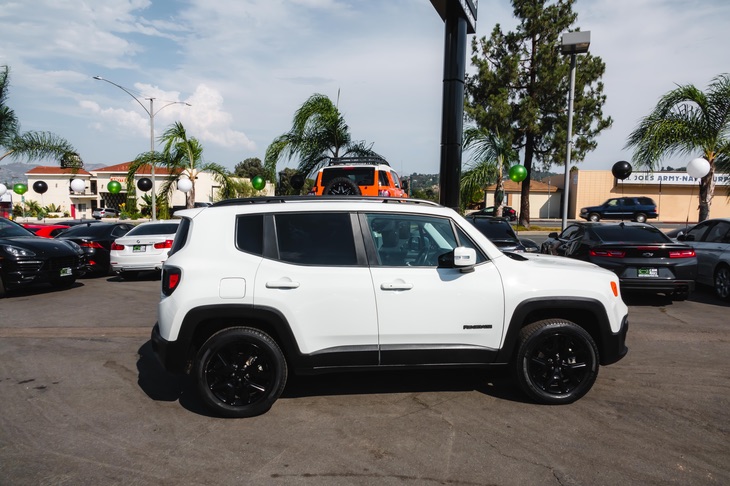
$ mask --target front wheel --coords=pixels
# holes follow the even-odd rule
[[[730,300],[730,267],[723,265],[715,270],[714,284],[714,288],[716,296],[721,299],[726,300]]]
[[[597,377],[599,366],[598,351],[595,343],[589,333],[574,323],[559,319],[548,319],[531,324],[521,330],[516,362],[517,379],[524,392],[531,398],[540,403],[547,404],[566,404],[574,402],[586,394],[592,387]]]
[[[210,337],[202,347],[197,356],[194,371],[198,389],[205,404],[216,413],[228,417],[249,417],[259,415],[268,411],[281,394],[285,386],[287,377],[287,365],[279,346],[270,336],[256,329],[243,327],[223,329]]]

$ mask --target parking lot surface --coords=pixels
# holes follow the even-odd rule
[[[136,281],[123,281],[113,277],[82,279],[70,290],[31,289],[0,300],[0,485],[118,484],[155,485],[325,484],[390,484],[503,485],[730,484],[730,355],[728,304],[717,301],[709,290],[699,289],[685,302],[674,302],[662,296],[625,296],[630,308],[629,354],[622,361],[601,369],[596,384],[585,398],[566,406],[538,406],[526,400],[505,371],[439,371],[337,374],[312,377],[292,377],[281,399],[264,415],[248,419],[224,419],[208,415],[187,380],[164,373],[152,353],[148,337],[155,321],[160,282],[153,274]]]

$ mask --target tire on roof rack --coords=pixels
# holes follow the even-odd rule
[[[323,194],[328,195],[361,195],[361,191],[358,185],[348,178],[346,177],[338,177],[331,180],[324,188]]]

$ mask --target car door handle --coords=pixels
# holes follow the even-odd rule
[[[381,290],[411,290],[413,287],[413,283],[399,282],[388,282],[380,284]]]
[[[266,288],[275,289],[297,289],[300,285],[299,283],[286,279],[287,280],[270,281],[265,284]]]

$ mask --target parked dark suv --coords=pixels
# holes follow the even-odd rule
[[[587,220],[595,222],[606,219],[630,220],[642,223],[649,219],[654,219],[658,217],[657,209],[656,205],[652,199],[648,197],[621,197],[607,200],[602,205],[582,208],[580,212],[580,217]]]

